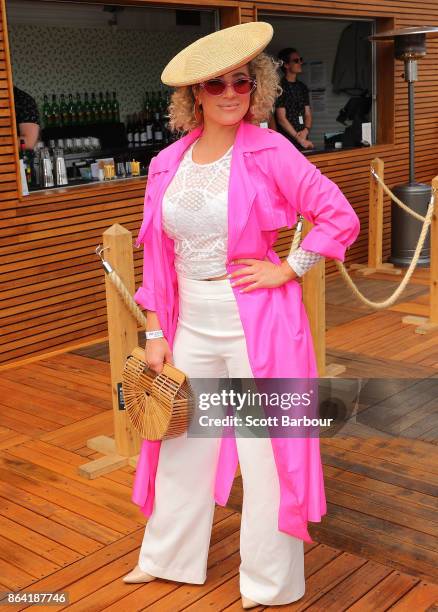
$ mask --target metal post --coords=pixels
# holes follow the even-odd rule
[[[408,85],[408,92],[409,100],[408,98],[409,114],[409,182],[411,185],[415,183],[415,122],[414,99],[414,82],[409,80]]]

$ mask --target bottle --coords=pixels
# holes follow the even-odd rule
[[[70,92],[67,107],[67,117],[68,125],[72,126],[76,126],[77,125],[77,121],[76,106],[73,99],[73,96]]]
[[[92,113],[91,104],[89,100],[88,94],[89,93],[85,92],[84,97],[83,111],[84,115],[84,125],[87,125],[92,123],[93,122],[92,117]]]
[[[60,120],[60,125],[63,126],[67,126],[68,124],[68,107],[65,99],[65,95],[61,93],[61,99],[59,108]]]
[[[161,121],[159,112],[155,112],[155,119],[153,125],[153,138],[154,144],[161,145],[163,142],[163,130],[162,121]]]
[[[91,111],[90,113],[91,123],[98,123],[99,121],[99,109],[95,93],[93,92],[91,96],[91,101],[90,103]]]
[[[112,107],[113,121],[116,123],[120,123],[120,106],[116,96],[116,92],[114,90],[113,94]]]
[[[76,124],[76,125],[80,126],[85,124],[85,120],[84,108],[81,101],[80,93],[77,93],[76,96],[75,108]]]
[[[147,140],[147,144],[152,144],[153,142],[153,126],[152,115],[151,111],[150,106],[146,112],[146,124]]]
[[[150,109],[152,116],[153,117],[155,113],[156,107],[155,92],[153,91],[151,92],[150,101]]]
[[[25,173],[27,185],[29,188],[32,184],[32,168],[31,159],[29,154],[25,147],[25,140],[20,138],[20,154],[19,154],[21,162],[23,165]]]
[[[147,137],[147,131],[145,113],[141,113],[141,120],[140,141],[140,145],[142,146],[146,146],[148,138]]]
[[[133,141],[134,147],[138,147],[140,144],[140,130],[139,121],[136,114],[134,114],[133,123],[134,123],[133,134]]]
[[[109,91],[106,91],[105,98],[105,109],[106,119],[107,123],[114,123],[113,110],[112,106],[112,102],[110,98],[110,94]]]
[[[106,114],[105,103],[102,92],[99,92],[99,98],[97,102],[97,122],[100,123],[105,123],[106,121]]]
[[[170,104],[170,94],[168,89],[165,94],[164,101],[164,110],[163,114],[164,130],[164,140],[165,144],[169,144],[172,140],[172,134],[169,123],[170,119],[170,114],[169,110]]]
[[[103,97],[103,93],[99,92],[98,113],[98,122],[101,123],[106,123],[107,121],[107,116],[106,105]]]
[[[126,130],[128,143],[128,147],[131,148],[133,147],[133,143],[134,137],[133,132],[133,128],[130,115],[128,115],[127,118],[127,125]]]
[[[159,113],[162,115],[165,113],[165,101],[162,94],[161,89],[158,93],[158,101],[157,105]]]
[[[52,115],[51,107],[47,94],[44,94],[44,98],[42,109],[42,116],[45,128],[46,127],[50,127],[51,123],[51,113]]]
[[[52,93],[51,117],[51,127],[59,127],[60,125],[60,110],[56,100],[56,95]]]
[[[144,99],[144,103],[143,108],[145,112],[148,112],[149,108],[150,110],[150,105],[149,92],[146,91],[145,94]]]

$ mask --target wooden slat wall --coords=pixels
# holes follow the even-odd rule
[[[24,200],[18,196],[15,152],[13,144],[14,120],[11,102],[12,88],[7,45],[5,0],[0,0],[0,243],[0,288],[1,292],[0,329],[1,363],[6,364],[105,337],[107,330],[104,283],[104,273],[94,252],[104,230],[113,223],[121,223],[136,235],[141,221],[145,180],[109,186],[67,190],[62,195],[58,193]],[[402,65],[397,62],[394,77],[395,99],[394,144],[311,158],[321,170],[338,183],[360,216],[362,228],[361,236],[348,252],[348,261],[365,262],[367,250],[367,197],[370,160],[377,155],[385,159],[387,183],[394,184],[406,180],[408,151],[406,83],[401,79]],[[355,17],[378,17],[386,27],[393,23],[397,27],[423,24],[438,25],[438,4],[431,0],[417,4],[414,0],[354,1],[298,0],[292,6],[293,13]],[[429,42],[427,59],[420,62],[420,81],[417,85],[417,179],[428,182],[437,174],[438,118],[438,42]],[[257,19],[257,10],[292,10],[288,2],[263,3],[241,2],[232,6],[224,0],[220,9],[223,25],[227,26],[240,20],[244,22]],[[290,232],[282,231],[276,247],[280,255],[286,254],[290,245]],[[390,223],[389,206],[387,201],[384,228],[384,256],[388,256]],[[137,284],[141,281],[141,251],[135,256]],[[327,262],[327,273],[334,273],[336,268],[333,262]]]

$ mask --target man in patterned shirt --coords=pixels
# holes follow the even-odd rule
[[[39,114],[37,105],[32,96],[20,89],[14,85],[14,97],[16,120],[16,128],[19,140],[24,140],[26,149],[33,150],[38,140],[40,128],[39,123]]]
[[[283,63],[281,67],[284,74],[280,82],[283,92],[278,98],[276,102],[276,119],[278,127],[278,131],[285,136],[300,150],[313,148],[313,144],[308,138],[309,133],[312,123],[312,117],[309,99],[309,91],[306,85],[302,81],[297,80],[297,76],[302,72],[302,59],[296,49],[292,48],[286,48],[279,52],[278,57]]]

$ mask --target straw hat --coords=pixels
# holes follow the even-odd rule
[[[219,30],[199,39],[182,50],[170,61],[162,72],[161,79],[164,84],[171,86],[184,86],[196,84],[230,71],[245,64],[261,53],[273,37],[273,29],[270,23],[264,22],[250,22]]]

